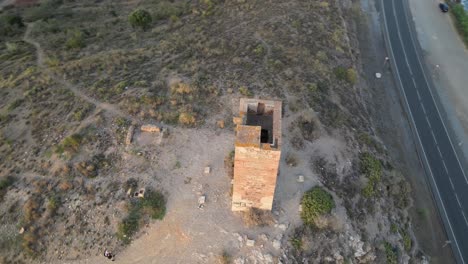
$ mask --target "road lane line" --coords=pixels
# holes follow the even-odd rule
[[[409,23],[408,13],[404,10],[405,22],[408,27],[410,35],[411,40],[417,56],[416,57],[418,61],[422,73],[433,102],[434,102],[435,107],[438,114],[438,116],[444,128],[447,138],[449,139],[450,145],[458,163],[460,169],[465,179],[466,184],[468,184],[468,179],[465,173],[458,156],[457,152],[456,152],[452,141],[441,115],[435,100],[431,89],[422,63],[421,63],[419,51],[416,47],[416,43],[414,39],[410,24]],[[396,16],[395,10],[394,1],[392,1],[393,8],[395,16]],[[407,6],[408,7],[410,6],[406,0]],[[398,27],[398,22],[397,24],[397,29]],[[462,261],[464,262],[463,258]]]
[[[462,206],[458,197],[457,193],[454,193],[458,204],[461,209],[462,209]]]
[[[438,151],[440,156],[442,159],[443,161],[443,156],[441,152],[438,144],[437,143],[436,147]]]
[[[413,82],[414,86],[415,87],[418,94],[419,97],[419,94],[418,87],[415,80],[413,76],[411,77],[413,78],[411,78]]]
[[[431,128],[430,132],[436,145],[438,145],[438,143],[436,139],[435,134],[434,134],[432,129]]]
[[[422,98],[421,97],[418,89],[416,89],[417,96],[420,102],[422,102]]]
[[[424,114],[425,114],[425,115],[427,119],[427,113],[423,103],[422,102],[420,103]]]
[[[445,170],[447,174],[448,176],[449,174],[447,167],[445,163],[445,161],[446,160],[442,159],[443,165]]]
[[[454,191],[455,191],[455,188],[450,176],[449,177],[448,176],[449,180],[451,186]]]
[[[463,217],[465,221],[465,223],[468,227],[468,221],[463,210],[461,211],[463,216]]]

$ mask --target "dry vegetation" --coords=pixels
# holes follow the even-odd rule
[[[155,180],[128,182],[128,175],[138,178],[139,169],[126,167],[126,156],[146,155],[136,149],[127,149],[123,146],[126,132],[132,121],[147,121],[167,124],[177,127],[213,127],[210,121],[232,115],[225,103],[241,96],[283,99],[288,126],[286,163],[293,167],[298,165],[297,156],[324,136],[332,137],[339,136],[345,139],[348,158],[354,165],[344,172],[338,170],[337,161],[315,156],[305,161],[326,188],[342,201],[334,201],[344,206],[352,228],[357,231],[380,260],[394,258],[392,254],[410,254],[411,240],[407,228],[409,221],[405,210],[409,204],[409,187],[402,176],[388,164],[389,158],[378,143],[369,136],[371,129],[361,93],[358,52],[352,17],[357,13],[349,1],[262,1],[179,0],[171,1],[95,1],[47,0],[29,7],[9,7],[0,13],[1,21],[8,21],[0,27],[0,180],[0,224],[14,228],[0,234],[0,252],[5,261],[18,262],[25,256],[58,260],[79,258],[91,252],[97,245],[117,248],[128,242],[150,218],[159,219],[164,215],[161,194],[152,202],[128,200],[127,188],[154,184]],[[329,218],[321,218],[323,228],[301,226],[289,236],[285,251],[292,260],[306,258],[321,260],[339,248],[347,259],[353,259],[353,252]],[[255,227],[272,225],[275,219],[272,215],[252,210],[245,215],[246,225]],[[133,28],[128,21],[129,14],[138,8],[150,11],[152,21],[143,28]],[[233,152],[225,158],[225,165],[232,176]],[[28,28],[30,38],[39,44],[40,50],[23,39]],[[225,251],[220,258],[222,263],[230,263],[233,257]],[[363,224],[378,221],[379,232]],[[390,224],[396,225],[401,232],[390,233]],[[177,160],[174,170],[182,168]],[[366,156],[359,156],[357,152],[367,152]]]

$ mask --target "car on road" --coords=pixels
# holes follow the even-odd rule
[[[448,12],[449,8],[449,6],[445,3],[439,3],[439,7],[441,11],[445,13],[446,12]]]

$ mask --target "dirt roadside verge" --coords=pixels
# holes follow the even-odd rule
[[[377,1],[369,0],[361,0],[361,9],[366,15],[362,17],[358,27],[360,51],[367,83],[373,93],[368,95],[369,111],[376,129],[375,133],[383,142],[395,163],[400,168],[412,187],[413,206],[409,210],[414,233],[420,251],[431,258],[431,262],[436,263],[453,259],[450,247],[443,247],[447,239],[428,185],[425,178],[424,171],[418,158],[407,117],[403,110],[389,66],[385,62],[386,52],[380,20]],[[374,79],[375,71],[380,71],[383,75],[382,79]]]

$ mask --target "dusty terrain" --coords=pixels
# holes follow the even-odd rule
[[[124,263],[305,263],[337,262],[370,263],[420,262],[426,259],[414,237],[408,210],[412,203],[410,186],[406,181],[399,163],[393,160],[375,131],[369,112],[373,108],[361,65],[356,26],[362,16],[359,4],[348,1],[147,1],[44,1],[39,6],[5,8],[0,47],[1,64],[0,87],[1,167],[0,239],[2,261],[8,263],[104,263],[103,251],[106,247],[117,253],[117,261]],[[242,215],[230,212],[230,173],[228,163],[233,148],[234,132],[232,121],[241,96],[283,100],[283,152],[271,221],[262,226],[249,226]],[[164,194],[167,212],[162,220],[153,220],[144,215],[138,220],[140,229],[130,236],[123,236],[121,226],[132,213],[133,200],[128,197],[127,190],[143,187]],[[318,227],[311,228],[303,225],[298,211],[303,192],[318,184],[331,193],[336,206]],[[146,31],[129,26],[127,16],[137,8],[149,10],[154,20]],[[377,162],[381,175],[372,181],[363,173],[361,163],[364,153]],[[165,134],[140,132],[139,127],[147,122],[165,128]],[[127,130],[133,124],[136,128],[132,144],[125,145]],[[205,207],[198,209],[197,198],[204,194],[207,198]],[[214,170],[208,176],[202,172],[206,165]],[[302,184],[296,180],[300,174],[306,179]],[[23,22],[11,18],[12,14],[20,16]],[[224,126],[217,125],[217,121],[224,121]]]

